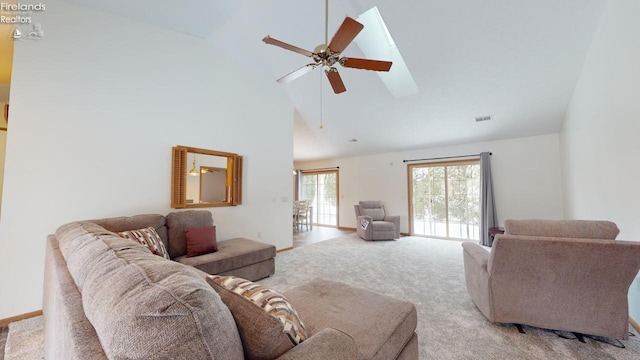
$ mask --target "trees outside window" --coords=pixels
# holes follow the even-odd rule
[[[302,173],[302,179],[301,200],[310,200],[310,204],[313,208],[313,216],[311,220],[313,224],[332,226],[338,226],[338,170],[315,172]]]
[[[479,199],[480,170],[479,161],[415,164],[409,165],[410,197],[410,222],[411,234],[416,235],[463,239],[479,239]]]

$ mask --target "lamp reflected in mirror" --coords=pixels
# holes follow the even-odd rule
[[[198,176],[199,174],[198,170],[196,168],[196,164],[195,153],[194,155],[193,164],[191,170],[189,171],[189,175],[194,176]]]

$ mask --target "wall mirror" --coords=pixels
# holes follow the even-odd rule
[[[188,208],[234,206],[241,204],[242,200],[241,192],[242,176],[242,156],[232,153],[182,146],[174,146],[172,156],[171,201],[171,208]]]

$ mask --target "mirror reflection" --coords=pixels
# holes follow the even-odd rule
[[[187,179],[186,204],[203,203],[212,203],[227,202],[227,157],[219,156],[205,155],[188,152],[187,158],[192,160]]]
[[[173,150],[172,173],[172,207],[178,208],[226,206],[233,206],[241,203],[241,190],[242,156],[232,153],[181,146],[175,146]]]
[[[227,197],[226,184],[227,172],[226,168],[220,167],[215,167],[201,166],[201,172],[199,188],[199,196],[200,202],[227,202]]]

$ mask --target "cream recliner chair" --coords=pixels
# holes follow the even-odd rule
[[[640,268],[640,242],[614,240],[620,231],[615,224],[607,221],[556,220],[505,220],[505,234],[497,234],[490,251],[474,242],[462,242],[466,283],[469,295],[482,314],[491,322],[522,324],[554,330],[560,330],[618,339],[628,339],[628,290]]]
[[[381,201],[360,201],[358,205],[354,204],[357,222],[356,227],[358,235],[365,240],[387,240],[398,239],[400,236],[400,217],[387,215]]]

